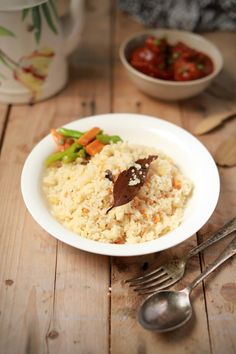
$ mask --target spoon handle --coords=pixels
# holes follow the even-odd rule
[[[231,233],[236,230],[236,217],[233,218],[233,219],[228,222],[221,228],[212,234],[212,236],[203,242],[199,245],[190,250],[189,255],[188,253],[187,258],[189,258],[195,255],[208,247],[218,241]]]
[[[201,281],[211,273],[219,266],[235,254],[236,254],[236,236],[224,250],[217,258],[213,263],[206,267],[204,271],[199,275],[189,284],[187,288],[189,292],[190,293],[192,289],[198,285]]]

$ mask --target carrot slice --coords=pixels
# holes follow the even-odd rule
[[[86,151],[90,156],[94,156],[95,154],[100,152],[103,148],[106,145],[102,144],[99,140],[95,140],[93,141],[85,147]]]
[[[181,189],[181,182],[175,179],[173,179],[173,188],[177,189]]]
[[[88,131],[78,139],[78,144],[80,144],[84,146],[88,145],[91,141],[95,139],[97,134],[101,131],[101,129],[97,127],[95,127],[93,128]]]
[[[56,129],[51,129],[51,131],[50,131],[53,138],[53,139],[57,145],[64,145],[65,142],[65,138],[59,133],[58,133]]]
[[[159,215],[155,215],[155,217],[154,215],[152,219],[154,224],[157,224],[160,220],[160,219]]]
[[[59,151],[63,151],[67,149],[68,147],[74,143],[74,139],[68,138],[65,137],[61,134],[55,129],[51,129],[51,134],[53,138],[53,139],[57,145],[57,150]]]

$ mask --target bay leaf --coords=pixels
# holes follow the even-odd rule
[[[114,184],[113,191],[113,197],[114,201],[112,206],[106,211],[108,212],[115,207],[120,206],[126,204],[132,200],[137,194],[142,186],[144,185],[151,162],[158,158],[156,155],[151,155],[146,158],[135,161],[134,165],[128,169],[121,172]]]

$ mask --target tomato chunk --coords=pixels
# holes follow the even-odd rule
[[[212,60],[207,55],[192,48],[181,42],[172,45],[167,42],[166,38],[155,38],[153,35],[146,38],[143,46],[136,48],[132,53],[130,59],[130,64],[137,70],[151,77],[167,80],[180,81],[186,81],[195,80],[207,76],[215,69]]]

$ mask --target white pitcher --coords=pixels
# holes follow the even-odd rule
[[[84,0],[71,0],[70,5],[70,11],[67,17],[63,18],[63,22],[58,18],[56,4],[53,0],[0,0],[0,101],[8,103],[33,103],[51,96],[55,94],[65,86],[68,76],[67,57],[76,46],[78,42],[84,22]]]

